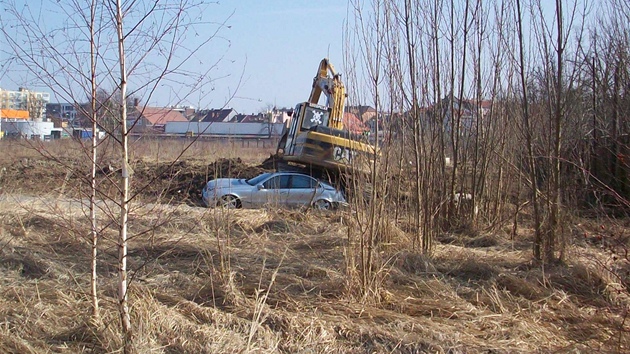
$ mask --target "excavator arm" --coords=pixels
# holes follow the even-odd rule
[[[342,120],[343,116],[346,97],[347,97],[345,87],[341,79],[341,74],[338,74],[333,65],[325,57],[320,63],[316,76],[314,78],[311,93],[308,102],[312,104],[317,104],[323,92],[327,99],[327,105],[331,110],[328,127],[335,129],[343,129],[343,124]]]

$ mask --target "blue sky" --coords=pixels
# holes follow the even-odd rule
[[[141,96],[142,103],[152,106],[189,105],[199,108],[215,108],[232,107],[240,113],[256,113],[272,107],[292,107],[308,98],[313,77],[322,58],[328,57],[340,73],[345,74],[347,85],[348,71],[345,61],[344,34],[346,26],[354,22],[354,14],[348,5],[348,0],[221,0],[207,2],[198,13],[187,13],[187,17],[205,24],[205,29],[190,32],[178,44],[191,49],[198,43],[211,37],[217,27],[217,23],[223,24],[216,35],[183,69],[189,74],[160,82],[151,98],[144,92]],[[14,1],[19,13],[26,8],[33,13],[33,21],[43,25],[46,32],[63,27],[76,16],[70,11],[65,11],[56,0],[0,0],[3,6]],[[47,89],[35,83],[34,76],[22,68],[5,65],[0,68],[0,87],[7,89],[16,89],[20,87],[42,90]],[[7,49],[6,38],[0,37],[0,63],[15,65],[16,61],[7,60],[11,50]],[[142,43],[129,41],[129,58],[137,58],[144,52]],[[204,78],[206,82],[202,89],[189,94],[190,82],[196,80],[195,76]],[[58,37],[72,50],[76,42],[68,38],[64,31],[56,31]],[[159,73],[159,57],[144,74],[148,76]],[[149,81],[142,77],[130,77],[130,86],[138,87],[140,83]],[[12,27],[11,17],[5,12],[0,19],[2,25]],[[547,14],[553,14],[551,2],[543,2]],[[53,101],[68,102],[63,98],[59,98],[53,93]],[[153,1],[140,1],[139,5],[148,5]],[[109,43],[109,49],[115,53],[116,46]],[[209,71],[209,66],[218,60],[218,64]],[[72,4],[67,0],[62,0],[60,4]],[[144,59],[150,62],[154,57]],[[113,40],[115,35],[110,33]]]
[[[227,24],[232,27],[222,34],[232,42],[225,58],[235,63],[229,65],[232,77],[224,81],[227,86],[235,87],[239,75],[243,72],[243,80],[236,96],[229,104],[241,113],[252,113],[268,106],[293,107],[296,103],[306,100],[310,92],[312,79],[322,58],[327,57],[342,71],[343,51],[343,29],[347,13],[347,5],[345,1],[334,0],[302,1],[278,0],[267,1],[249,0],[221,1],[219,5],[209,7],[217,10],[211,17],[226,18],[233,12]],[[218,85],[217,104],[228,97],[229,90],[224,90]]]
[[[347,1],[337,0],[300,1],[280,0],[220,0],[206,2],[200,14],[192,13],[187,15],[208,24],[203,30],[188,34],[181,45],[193,49],[197,43],[210,37],[217,27],[216,23],[225,23],[214,39],[186,65],[185,71],[192,73],[191,77],[162,82],[150,99],[145,94],[143,103],[153,106],[190,105],[200,108],[212,108],[233,107],[240,113],[256,113],[271,107],[292,107],[308,98],[313,77],[322,58],[329,57],[343,73],[343,33],[348,9]],[[77,16],[63,7],[72,2],[62,1],[60,5],[54,0],[14,0],[1,4],[6,8],[14,1],[15,7],[19,13],[31,12],[33,22],[38,22],[45,31],[67,27]],[[47,90],[45,85],[37,83],[38,79],[9,57],[13,55],[5,38],[0,38],[0,60],[4,64],[0,77],[0,88],[15,90],[19,87],[49,91],[53,97],[52,101],[68,101],[67,97],[58,97],[53,90]],[[187,90],[183,80],[193,80],[193,75],[203,75],[215,81],[189,95],[182,93]],[[3,25],[15,32],[12,19],[6,11],[2,19]],[[66,39],[64,45],[70,47],[77,42],[58,34],[56,38]],[[208,72],[208,66],[216,62],[221,57],[216,67]],[[110,53],[116,53],[116,45],[109,44]],[[130,87],[134,82],[133,75],[129,77]],[[115,34],[111,33],[111,39],[115,40]],[[129,53],[134,49],[130,43]]]

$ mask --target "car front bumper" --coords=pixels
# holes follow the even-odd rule
[[[207,190],[205,187],[202,191],[202,200],[205,206],[208,207],[212,207],[217,205],[218,198],[215,192],[215,190]]]

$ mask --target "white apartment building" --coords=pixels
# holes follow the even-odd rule
[[[21,88],[17,91],[3,90],[5,89],[0,88],[0,109],[26,110],[29,111],[30,117],[32,119],[42,119],[46,117],[46,106],[50,101],[50,93],[31,91],[25,88]]]

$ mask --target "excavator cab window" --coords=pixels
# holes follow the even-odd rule
[[[329,111],[327,109],[317,108],[319,107],[306,106],[305,108],[304,117],[302,123],[302,130],[309,130],[317,126],[328,126],[329,115]]]

